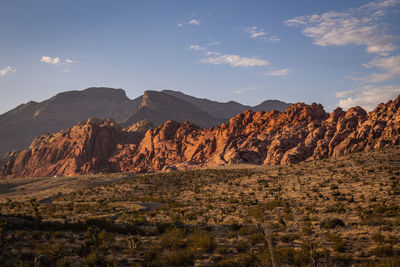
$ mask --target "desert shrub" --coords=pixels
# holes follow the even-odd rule
[[[265,243],[266,239],[265,241],[265,236],[263,234],[259,233],[255,233],[251,235],[248,238],[249,242],[254,246],[260,243]]]
[[[52,244],[46,245],[43,247],[43,251],[42,251],[45,256],[45,257],[49,262],[50,263],[54,265],[68,254],[66,248],[64,244],[60,243],[55,243],[57,244]]]
[[[83,261],[84,266],[93,267],[100,267],[108,265],[104,255],[98,252],[93,252],[89,254]]]
[[[342,214],[346,213],[346,210],[342,204],[337,204],[329,206],[326,208],[326,212],[331,213],[338,213]]]
[[[168,228],[172,228],[173,225],[169,223],[163,222],[157,222],[156,225],[157,231],[158,229],[159,234],[163,234]]]
[[[65,237],[65,233],[60,231],[56,231],[52,233],[52,236],[55,238],[61,238]]]
[[[274,257],[276,262],[279,266],[286,265],[303,266],[307,266],[311,261],[309,254],[305,253],[304,252],[303,250],[291,248],[278,248],[280,249],[275,249],[274,253]]]
[[[243,253],[233,258],[233,257],[222,259],[216,262],[215,266],[218,267],[227,267],[246,266],[257,266],[259,260],[255,254]]]
[[[395,267],[400,266],[400,256],[392,256],[394,257],[389,257],[385,259],[378,261],[370,261],[367,266],[370,267]]]
[[[381,232],[379,232],[375,234],[372,237],[372,238],[375,242],[380,244],[384,242],[385,241],[385,237],[383,236]]]
[[[338,226],[343,227],[345,226],[345,224],[341,219],[335,218],[328,218],[320,222],[320,226],[325,229],[332,229],[338,227]]]
[[[243,226],[238,232],[238,234],[242,236],[246,235],[255,234],[253,233],[258,233],[258,229],[257,231],[256,227],[252,226]]]
[[[286,234],[288,235],[283,235],[280,237],[280,241],[284,243],[289,243],[294,241],[295,240],[300,238],[300,235],[296,234]]]
[[[385,257],[394,255],[394,250],[392,245],[387,245],[385,246],[378,246],[372,249],[371,250],[371,254],[372,254],[378,257]]]
[[[334,251],[340,252],[344,252],[345,250],[346,243],[340,236],[331,234],[327,234],[325,237],[326,240],[333,243],[332,249],[333,247]]]
[[[212,235],[206,232],[196,232],[188,236],[188,238],[190,243],[194,248],[198,248],[205,252],[211,252],[215,249],[216,245],[215,241]]]
[[[165,231],[161,236],[160,244],[162,248],[170,248],[177,249],[182,248],[184,247],[186,242],[185,242],[184,238],[185,238],[183,230],[179,228],[173,228]]]
[[[192,266],[194,263],[194,255],[193,251],[187,248],[186,249],[170,250],[164,251],[162,255],[163,256],[157,257],[155,258],[151,265],[158,266]]]
[[[307,222],[304,222],[301,230],[304,235],[309,235],[313,233],[312,226],[312,225],[310,221],[305,221]]]
[[[242,225],[235,221],[233,221],[230,225],[230,229],[234,231],[237,231],[241,229]]]
[[[236,248],[239,253],[241,253],[246,252],[249,248],[249,243],[245,240],[239,240],[236,245]]]

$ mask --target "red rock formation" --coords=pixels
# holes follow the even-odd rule
[[[109,161],[109,157],[113,154],[117,147],[117,144],[135,146],[140,140],[132,133],[122,131],[121,126],[110,120],[89,119],[86,123],[81,123],[71,128],[67,129],[55,134],[47,134],[36,138],[28,149],[8,156],[8,161],[3,167],[0,175],[8,177],[37,176],[70,175],[102,172],[119,171],[119,167]]]
[[[91,119],[87,122],[53,135],[45,135],[36,139],[28,150],[8,155],[8,162],[2,167],[1,176],[7,177],[65,175],[90,173],[127,171],[132,172],[171,170],[195,165],[211,165],[241,163],[270,164],[292,164],[307,160],[311,160],[400,144],[400,95],[396,100],[380,105],[373,111],[368,113],[360,107],[351,108],[346,112],[339,108],[329,114],[324,111],[322,106],[314,103],[310,105],[299,103],[292,105],[284,112],[273,111],[267,112],[259,112],[245,111],[218,127],[203,130],[188,122],[182,123],[168,121],[159,127],[148,130],[140,141],[137,134],[123,130],[114,122]]]

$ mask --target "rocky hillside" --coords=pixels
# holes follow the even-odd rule
[[[89,117],[108,118],[113,118],[117,121],[123,120],[132,114],[139,106],[141,98],[130,100],[122,89],[102,88],[89,88],[82,91],[70,91],[58,94],[51,98],[40,103],[32,101],[26,104],[23,104],[12,110],[4,114],[0,115],[0,158],[6,153],[13,150],[19,150],[27,148],[34,138],[47,132],[56,132],[66,128],[71,127],[81,121],[87,121]]]
[[[166,92],[146,91],[143,95],[131,100],[126,95],[124,90],[109,88],[89,88],[82,91],[70,91],[61,93],[40,103],[32,101],[22,105],[0,116],[0,160],[8,151],[27,149],[35,137],[50,132],[56,132],[74,125],[81,121],[87,121],[90,117],[103,118],[111,118],[126,127],[145,119],[157,126],[168,120],[175,120],[179,122],[189,121],[203,127],[210,127],[219,125],[226,120],[245,110],[247,106],[236,103],[237,109],[229,109],[228,114],[222,113],[218,117],[212,112],[223,110],[230,103],[219,103],[214,101],[192,97],[179,92],[171,91]],[[194,104],[196,100],[209,102],[213,108],[209,109],[208,106]],[[276,106],[263,105],[262,109],[266,111],[276,108]],[[177,97],[184,95],[187,99]]]
[[[134,133],[122,130],[120,126],[109,120],[91,120],[53,135],[45,135],[36,139],[28,150],[9,154],[8,159],[1,172],[2,177],[68,175],[89,173],[126,171],[141,172],[188,168],[195,166],[210,166],[237,163],[272,164],[292,164],[307,160],[318,159],[400,144],[400,95],[396,100],[381,104],[369,113],[359,107],[351,108],[346,112],[338,108],[330,114],[326,113],[321,105],[315,103],[308,105],[301,103],[293,104],[285,111],[255,112],[248,110],[239,114],[220,126],[207,129],[202,129],[188,122],[182,123],[168,121],[159,127],[148,130],[142,140]]]
[[[225,119],[233,117],[242,112],[246,110],[261,111],[266,111],[277,110],[282,112],[289,107],[289,104],[278,100],[267,100],[254,107],[246,105],[231,101],[224,103],[214,101],[206,99],[197,98],[177,91],[167,90],[163,90],[162,92],[183,100],[192,104],[207,112],[215,118],[220,118]]]
[[[218,125],[223,122],[223,120],[212,117],[209,113],[188,102],[162,92],[152,91],[145,91],[137,111],[132,114],[127,120],[123,122],[124,127],[143,120],[147,119],[157,126],[169,120],[172,120],[180,122],[188,121],[205,128]]]

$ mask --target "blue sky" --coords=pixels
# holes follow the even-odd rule
[[[195,96],[221,101],[235,100],[244,104],[255,105],[266,99],[277,99],[289,102],[322,103],[329,112],[338,105],[346,109],[351,106],[360,105],[369,110],[377,104],[393,98],[400,93],[400,0],[364,1],[358,0],[250,1],[226,0],[195,1],[75,0],[37,0],[0,0],[0,114],[30,100],[41,101],[63,91],[84,89],[93,86],[104,86],[125,89],[129,98],[135,98],[145,90],[177,90]]]

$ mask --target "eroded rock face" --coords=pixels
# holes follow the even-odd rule
[[[115,122],[91,119],[86,123],[82,123],[53,135],[44,135],[36,139],[28,150],[9,154],[1,173],[3,177],[66,175],[101,172],[112,172],[127,171],[131,172],[166,171],[195,166],[208,166],[239,163],[270,164],[292,164],[307,160],[317,159],[388,146],[400,145],[400,95],[396,100],[380,105],[373,111],[368,113],[360,107],[351,108],[346,112],[339,108],[329,114],[325,112],[322,106],[314,103],[310,105],[299,103],[291,105],[285,112],[272,111],[268,112],[255,112],[248,110],[239,114],[220,126],[207,129],[202,129],[188,122],[182,123],[168,121],[159,127],[148,130],[141,140],[134,132],[121,129]]]
[[[122,131],[121,127],[113,121],[109,120],[100,120],[91,118],[85,123],[80,123],[73,127],[54,134],[48,134],[40,136],[33,141],[29,149],[10,155],[8,161],[3,167],[1,175],[8,177],[37,176],[70,175],[115,171],[119,171],[119,166],[115,166],[109,159],[117,148],[117,145],[135,145],[139,141],[133,133],[126,132]]]

